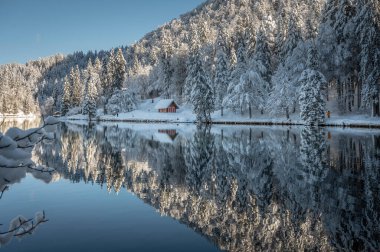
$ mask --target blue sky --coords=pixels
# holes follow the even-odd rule
[[[30,60],[59,53],[67,54],[76,51],[81,51],[108,49],[117,46],[130,44],[139,39],[145,34],[176,17],[193,9],[206,0],[0,0],[0,64],[9,63],[24,63]]]

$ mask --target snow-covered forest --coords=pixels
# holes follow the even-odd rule
[[[0,66],[0,113],[36,113],[40,110],[43,114],[61,113],[65,115],[80,113],[94,117],[99,110],[110,115],[133,110],[140,99],[157,97],[172,98],[180,103],[192,105],[199,121],[210,121],[210,113],[217,111],[222,113],[226,110],[252,117],[256,114],[287,117],[296,113],[308,124],[323,123],[327,109],[340,114],[356,113],[380,116],[380,3],[376,0],[304,0],[294,1],[264,0],[209,0],[194,10],[164,25],[148,34],[135,44],[98,52],[78,52],[68,56],[58,55],[30,62],[24,65],[14,64]]]

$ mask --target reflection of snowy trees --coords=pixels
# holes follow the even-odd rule
[[[32,152],[36,144],[54,139],[54,133],[55,127],[58,122],[53,118],[47,118],[44,122],[43,126],[26,130],[14,127],[7,130],[5,134],[0,132],[0,199],[2,198],[5,191],[9,189],[12,184],[20,182],[26,175],[26,173],[30,173],[35,177],[44,181],[49,182],[53,180],[56,174],[54,169],[48,168],[42,165],[38,165],[32,161]],[[8,230],[0,231],[0,246],[9,243],[13,237],[21,238],[34,232],[39,225],[47,221],[44,211],[43,213],[38,212],[34,219],[28,219],[22,216],[18,216],[11,220]]]
[[[210,171],[212,171],[213,160],[214,156],[214,140],[213,136],[210,132],[210,126],[200,126],[195,133],[193,137],[189,143],[188,142],[188,147],[185,153],[185,158],[187,170],[186,173],[186,179],[187,185],[192,187],[200,192],[205,190],[207,191],[211,181],[211,176]]]
[[[337,248],[343,250],[351,249],[378,250],[380,245],[376,238],[380,233],[378,220],[380,211],[379,202],[379,137],[370,134],[357,136],[336,132],[328,140],[324,131],[317,128],[287,129],[247,128],[238,130],[228,127],[220,129],[200,128],[191,135],[179,135],[173,143],[159,142],[150,137],[148,133],[129,129],[122,129],[116,126],[87,128],[80,126],[62,127],[61,133],[62,155],[67,165],[71,165],[67,158],[75,160],[76,169],[68,167],[62,171],[63,177],[75,171],[79,179],[107,185],[108,189],[117,191],[124,187],[166,215],[176,219],[204,235],[217,244],[220,248],[231,251],[272,250],[319,250],[328,251]],[[68,176],[76,181],[77,177]]]

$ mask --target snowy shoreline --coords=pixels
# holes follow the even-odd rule
[[[302,126],[304,125],[301,121],[293,120],[270,119],[268,120],[245,120],[241,121],[231,120],[215,120],[210,123],[216,125],[220,125],[237,126],[241,125],[262,126]],[[325,124],[319,126],[326,127],[334,127],[363,128],[367,128],[380,129],[380,120],[377,121],[373,120],[365,120],[361,121],[355,120],[348,118],[340,118],[336,119],[328,119]],[[99,118],[96,122],[113,122],[134,123],[138,123],[159,124],[164,123],[187,124],[195,124],[195,121],[187,121],[171,119],[155,119],[137,118],[133,119],[113,117],[109,116],[105,116]],[[70,117],[64,117],[58,118],[62,121],[88,121],[88,119],[84,117],[80,116],[74,116]]]
[[[187,105],[180,106],[176,113],[159,113],[155,107],[161,99],[156,99],[153,101],[150,99],[144,101],[137,106],[137,109],[130,112],[123,113],[119,113],[118,116],[110,115],[103,115],[102,111],[98,111],[98,115],[94,121],[105,122],[145,123],[171,123],[192,124],[196,123],[196,116],[193,112],[191,106]],[[217,125],[246,125],[281,126],[304,125],[303,121],[300,118],[299,114],[291,114],[289,119],[282,117],[277,117],[266,115],[261,115],[260,113],[254,114],[252,120],[246,115],[238,114],[226,109],[222,117],[220,110],[211,113],[212,124]],[[361,114],[339,115],[333,114],[330,118],[326,119],[326,123],[320,126],[331,127],[341,127],[364,128],[373,128],[380,129],[380,118],[376,118]],[[87,121],[89,116],[79,114],[59,118],[63,121],[82,120]]]

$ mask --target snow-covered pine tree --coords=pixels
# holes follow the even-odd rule
[[[53,91],[52,96],[54,100],[54,105],[52,106],[56,107],[59,103],[58,97],[62,96],[61,95],[61,88],[60,90],[61,85],[59,85],[58,79],[55,79],[54,82]]]
[[[226,53],[226,49],[223,40],[220,35],[219,35],[217,47],[216,62],[216,70],[214,82],[214,86],[215,104],[217,109],[221,109],[221,116],[223,116],[223,98],[225,97],[227,90],[229,82],[229,76],[230,78],[229,70],[228,61]]]
[[[77,64],[74,70],[73,68],[70,72],[70,80],[72,84],[72,105],[73,107],[77,107],[81,105],[83,93],[83,89],[81,81],[81,76],[80,72],[79,67]]]
[[[72,86],[70,82],[68,77],[66,76],[64,79],[64,87],[62,101],[61,113],[62,115],[66,115],[69,110],[71,106],[71,90]]]
[[[360,42],[360,52],[359,57],[360,63],[360,69],[359,78],[363,84],[362,101],[363,107],[371,107],[371,112],[372,116],[380,116],[380,39],[380,31],[379,18],[376,18],[374,11],[380,9],[380,3],[377,1],[367,0],[358,18],[359,22],[356,32]]]
[[[94,63],[94,70],[98,75],[98,81],[96,85],[97,90],[98,94],[99,95],[103,94],[102,85],[102,80],[101,82],[102,77],[102,73],[103,69],[102,64],[99,58],[97,56]]]
[[[119,48],[116,56],[115,63],[115,71],[113,89],[116,90],[121,90],[123,86],[126,76],[126,61],[124,58],[124,56],[121,48]]]
[[[197,53],[199,56],[200,52],[200,44],[196,27],[192,26],[191,28],[191,32],[189,38],[189,44],[191,45],[190,50],[191,51],[188,58],[186,65],[187,65],[187,76],[185,80],[184,95],[184,101],[188,103],[192,102],[191,98],[193,86],[194,84],[194,78],[197,74],[196,62]]]
[[[236,65],[231,74],[231,81],[236,83],[240,81],[240,76],[245,72],[247,68],[246,55],[246,51],[244,41],[244,33],[243,31],[239,31],[236,36],[237,36],[237,49],[236,56],[237,60]]]
[[[162,84],[162,96],[166,98],[169,98],[169,94],[171,83],[172,85],[173,67],[171,61],[173,53],[173,42],[170,35],[169,31],[163,29],[161,37],[162,36],[163,49],[159,56],[160,76]]]
[[[289,23],[287,31],[287,36],[282,46],[281,53],[281,58],[282,58],[284,62],[288,56],[289,57],[293,51],[293,50],[302,39],[301,31],[299,25],[298,18],[297,14],[292,14],[290,17]]]
[[[271,66],[271,58],[268,41],[263,30],[264,29],[260,29],[256,37],[256,43],[255,52],[252,59],[251,64],[250,70],[249,77],[253,82],[255,86],[253,90],[253,94],[255,101],[256,106],[260,111],[262,115],[269,95],[270,86]]]
[[[308,53],[307,69],[303,71],[299,80],[301,87],[300,92],[300,96],[299,100],[301,113],[300,113],[301,119],[308,125],[322,125],[325,121],[325,106],[326,106],[322,90],[326,87],[327,83],[323,74],[316,69],[318,68],[317,53],[316,48],[311,44]]]
[[[196,43],[192,48],[190,66],[191,69],[186,80],[188,87],[191,87],[191,102],[193,106],[193,110],[196,115],[196,119],[198,123],[211,123],[211,114],[214,110],[215,104],[212,83],[209,77],[206,73],[203,66],[202,61],[202,55],[199,54],[199,47]],[[193,35],[196,42],[198,40],[198,36],[197,31],[193,31],[192,37]]]
[[[97,91],[96,87],[98,82],[99,82],[99,78],[98,73],[97,73],[92,65],[91,60],[90,60],[87,67],[87,76],[85,91],[85,96],[83,101],[82,110],[82,114],[87,115],[90,122],[96,115],[96,108],[97,110],[96,103]]]
[[[106,65],[106,77],[104,78],[103,87],[104,93],[107,100],[112,94],[113,90],[114,89],[116,80],[115,81],[116,75],[116,57],[114,53],[114,49],[111,49],[110,54],[108,57]]]

